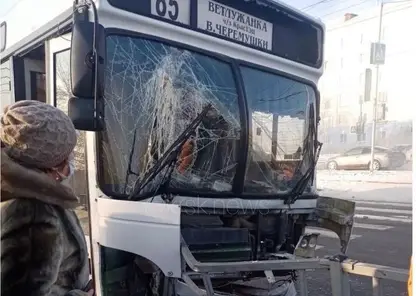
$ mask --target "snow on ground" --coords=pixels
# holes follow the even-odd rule
[[[400,170],[392,171],[377,171],[372,173],[369,171],[353,171],[341,170],[337,171],[319,170],[317,172],[317,182],[339,181],[350,182],[364,182],[381,183],[412,184],[412,171],[410,170],[404,171]]]
[[[383,203],[394,205],[403,204],[412,204],[412,184],[394,184],[372,183],[360,182],[338,181],[322,181],[322,180],[317,183],[318,191],[320,195],[352,200],[357,202],[361,201],[374,202],[378,204]]]

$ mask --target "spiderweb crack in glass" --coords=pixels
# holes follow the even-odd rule
[[[213,106],[196,130],[193,136],[181,147],[178,161],[174,168],[169,184],[170,188],[203,192],[230,192],[236,171],[237,160],[242,149],[240,139],[241,128],[237,93],[233,73],[229,64],[205,55],[173,47],[159,42],[138,38],[110,35],[107,39],[107,65],[105,94],[104,98],[106,131],[101,134],[101,152],[102,174],[100,182],[109,191],[121,194],[129,194],[136,180],[148,172],[176,139],[209,103]],[[253,176],[249,177],[250,167],[246,178],[253,182],[262,183],[260,187],[270,187],[274,193],[278,188],[276,181],[265,177],[275,170],[270,163],[264,161],[272,156],[272,134],[273,110],[267,110],[252,108],[253,128],[258,126],[263,132],[260,141],[252,139],[253,149],[250,149],[251,158],[249,167],[255,164],[263,177]],[[279,140],[280,159],[291,150],[295,152],[303,142],[304,117],[294,124],[289,117],[278,116],[279,128],[278,136],[282,138],[292,136],[291,143]],[[282,101],[294,100],[290,96],[303,96],[295,106],[296,112],[305,111],[307,96],[296,94],[301,88],[284,84],[277,97],[289,96]],[[142,194],[155,193],[166,178],[166,173],[171,169],[167,167],[143,189]],[[269,90],[263,90],[262,99],[267,98]],[[268,106],[275,104],[266,100],[262,103]],[[291,127],[284,129],[284,122],[289,122]],[[283,82],[273,81],[278,85]],[[255,98],[262,91],[257,91]]]
[[[179,160],[180,166],[175,168],[170,184],[172,188],[212,187],[225,187],[221,190],[230,191],[235,169],[237,141],[240,136],[240,126],[236,92],[230,66],[214,59],[152,41],[120,36],[110,36],[108,40],[108,62],[106,80],[105,107],[105,117],[107,130],[104,134],[103,150],[105,175],[110,178],[105,183],[111,185],[114,192],[129,193],[137,177],[135,174],[127,176],[127,184],[125,192],[117,187],[125,183],[131,149],[134,149],[131,168],[140,178],[153,166],[155,162],[186,128],[208,103],[212,104],[213,108],[196,130],[194,135],[187,143],[190,148],[189,153]],[[155,190],[164,176],[162,171],[146,190]],[[135,130],[137,133],[137,142],[132,143]]]

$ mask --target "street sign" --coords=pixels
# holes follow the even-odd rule
[[[373,65],[383,65],[385,62],[386,45],[382,43],[371,43],[371,50],[370,63]]]
[[[357,126],[351,126],[351,128],[350,133],[354,134],[357,133]]]

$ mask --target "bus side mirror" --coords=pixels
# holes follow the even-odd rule
[[[77,97],[94,99],[95,93],[95,78],[97,77],[97,100],[103,96],[104,82],[105,58],[105,30],[103,26],[99,24],[96,24],[87,20],[74,18],[72,33],[70,62],[71,82],[72,92],[75,97]],[[94,39],[94,38],[96,38],[96,50],[98,58],[98,70],[95,74]]]
[[[85,98],[73,97],[69,99],[68,106],[68,115],[72,121],[74,125],[77,130],[98,132],[104,130],[103,115],[103,100],[101,99],[96,100],[89,98]]]

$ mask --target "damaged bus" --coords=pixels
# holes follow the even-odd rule
[[[353,226],[354,203],[318,196],[315,180],[316,166],[321,144],[317,140],[320,101],[317,83],[323,72],[324,27],[322,23],[278,1],[266,0],[149,0],[43,1],[42,18],[26,20],[25,13],[39,8],[39,1],[27,0],[15,7],[1,23],[2,105],[22,99],[40,100],[54,105],[68,113],[80,133],[76,151],[77,171],[71,184],[81,200],[77,211],[90,245],[91,269],[97,295],[113,296],[126,295],[267,295],[295,295],[296,270],[306,266],[314,256],[318,235],[304,233],[307,226],[326,228],[336,232],[340,239],[340,253],[345,253]]]

